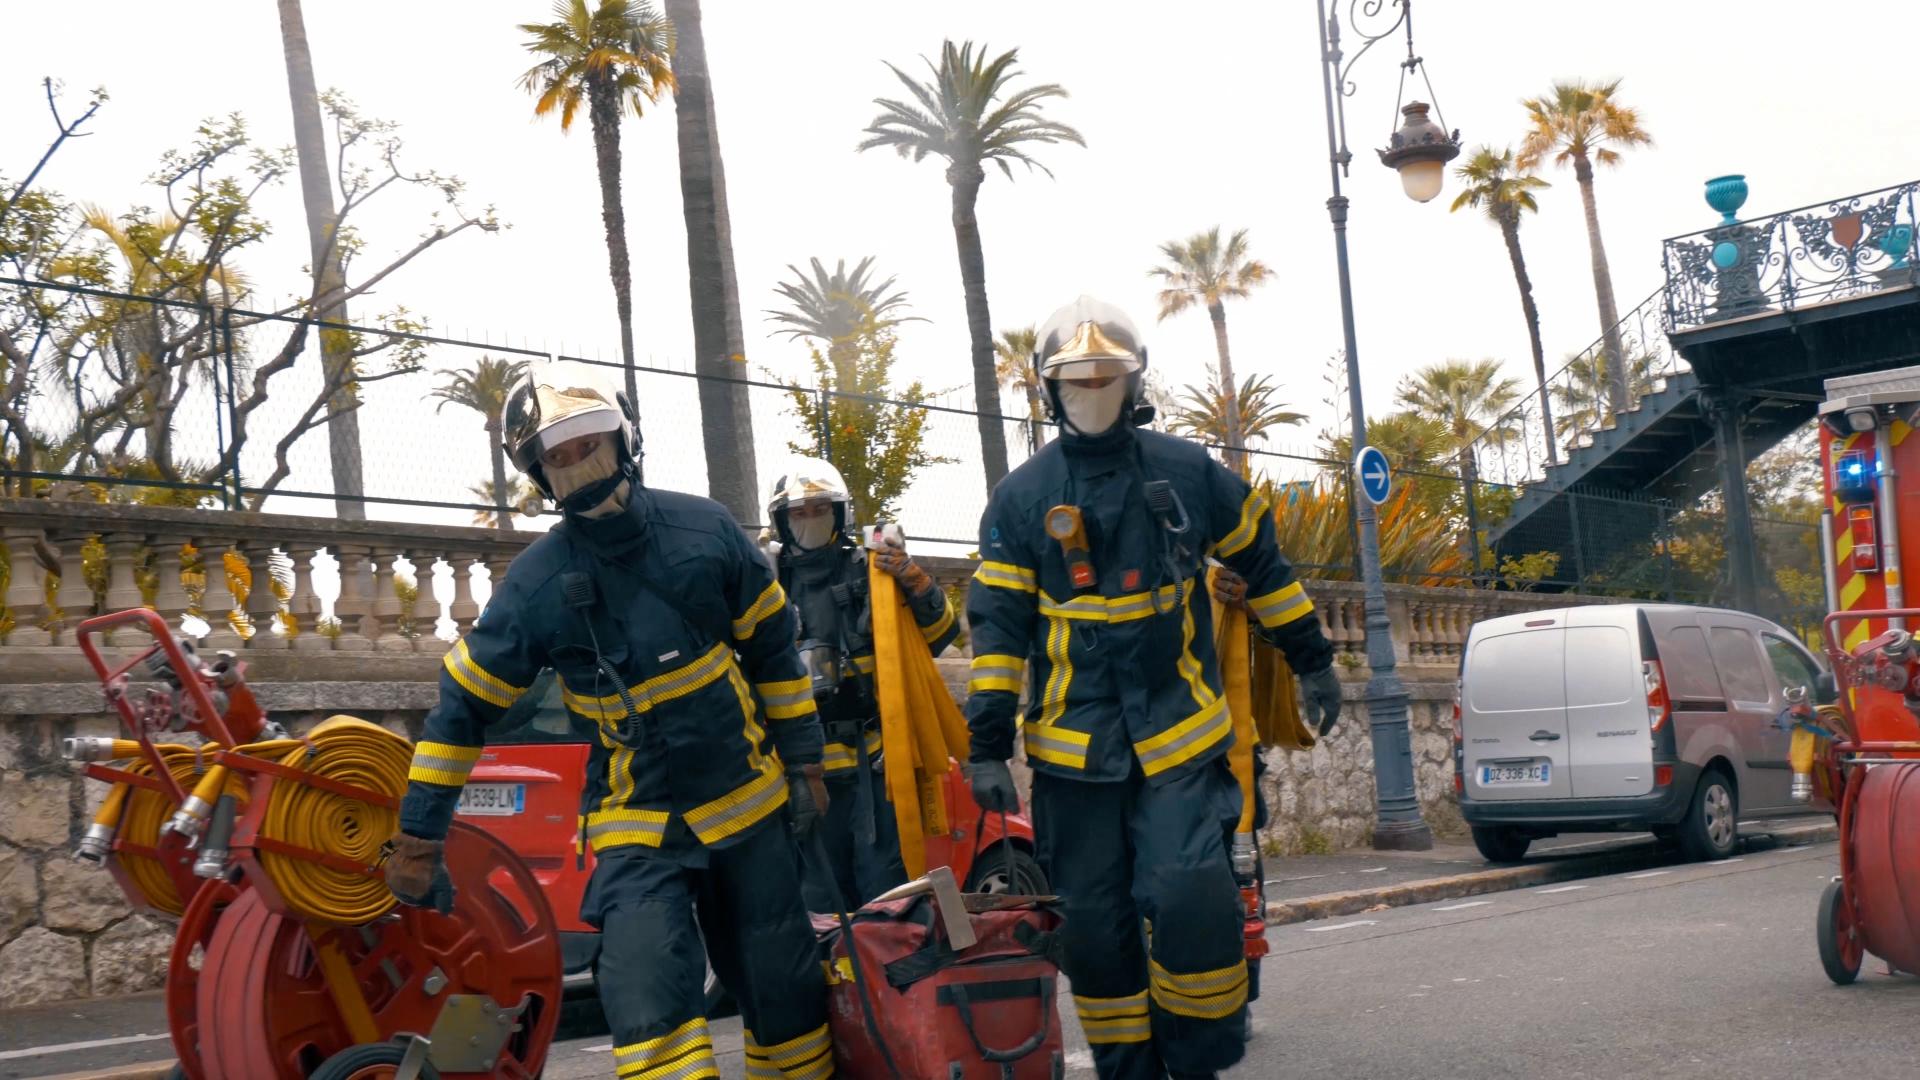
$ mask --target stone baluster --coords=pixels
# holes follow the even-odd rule
[[[136,533],[111,533],[103,537],[103,545],[107,554],[108,579],[103,611],[114,612],[143,607],[145,600],[137,581],[136,566],[139,551],[145,544],[144,536]]]
[[[455,564],[456,556],[448,559],[417,559],[415,565],[416,579],[420,587],[419,626],[420,633],[414,639],[415,651],[429,655],[442,655],[451,648],[452,642],[439,636],[442,607],[436,592],[438,566],[443,560],[457,582],[461,574]]]
[[[58,550],[60,570],[57,587],[49,598],[60,617],[55,632],[63,644],[76,644],[71,630],[93,613],[94,595],[85,573],[85,549],[92,538],[86,534],[62,534],[49,541]]]
[[[45,601],[44,569],[35,556],[35,542],[42,537],[40,529],[10,526],[0,530],[0,545],[4,545],[8,561],[9,574],[5,597],[8,612],[14,625],[5,638],[6,644],[12,646],[51,645],[53,637],[42,625],[49,613]]]
[[[1338,603],[1341,619],[1341,651],[1365,656],[1365,634],[1364,601],[1344,598]]]
[[[453,556],[449,561],[454,581],[454,594],[449,609],[449,616],[454,621],[456,637],[464,637],[478,617],[479,608],[473,597],[472,580],[478,560],[477,554],[460,553]]]
[[[171,629],[178,630],[192,602],[183,583],[182,550],[189,538],[176,534],[156,534],[148,537],[148,543],[153,553],[153,563],[156,580],[155,593],[151,606]]]
[[[369,548],[357,545],[334,545],[333,550],[339,565],[340,593],[335,605],[335,613],[341,624],[341,632],[334,644],[336,650],[350,652],[372,651],[373,641],[366,633],[365,621],[371,617],[370,609],[372,605]]]
[[[497,597],[512,559],[512,554],[496,553],[485,555],[484,562],[489,573],[490,583],[489,604],[493,597]]]
[[[373,595],[369,616],[363,620],[363,631],[372,640],[374,649],[379,652],[400,653],[412,651],[412,642],[399,632],[403,607],[395,589],[395,561],[405,554],[400,548],[380,544],[373,549],[374,578]]]
[[[202,605],[209,631],[203,643],[203,651],[240,650],[247,644],[234,628],[230,613],[244,613],[244,598],[234,593],[230,585],[226,555],[231,552],[244,558],[236,542],[208,540],[198,545],[206,575],[206,584]]]
[[[1422,599],[1409,599],[1406,603],[1408,627],[1406,642],[1409,662],[1421,664],[1430,663],[1432,656],[1433,637],[1430,627],[1431,606]]]
[[[291,650],[299,652],[322,652],[331,650],[333,642],[318,632],[318,626],[323,610],[322,602],[312,584],[312,562],[319,549],[317,545],[306,542],[290,542],[285,549],[292,563],[294,580],[288,606],[297,633],[290,642]]]
[[[248,562],[250,571],[250,588],[244,606],[254,631],[247,644],[250,649],[267,651],[286,650],[292,643],[285,635],[275,633],[281,606],[273,588],[272,559],[275,543],[272,539],[253,537],[240,542],[239,549]]]

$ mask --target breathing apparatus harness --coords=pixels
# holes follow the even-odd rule
[[[1146,592],[1157,616],[1165,616],[1179,610],[1187,601],[1196,566],[1194,550],[1187,545],[1192,523],[1180,495],[1169,480],[1148,480],[1144,452],[1135,438],[1128,452],[1131,477],[1139,483],[1148,510],[1158,524],[1157,551],[1158,573]],[[1046,532],[1060,544],[1075,591],[1083,593],[1098,586],[1081,508],[1070,501],[1049,510],[1044,519]],[[1162,607],[1160,588],[1171,581],[1176,587],[1170,603]],[[1068,480],[1068,498],[1072,498],[1075,481],[1070,469]],[[1142,422],[1137,410],[1128,426]]]
[[[833,663],[833,680],[828,686],[814,685],[817,703],[837,695],[844,681],[853,683],[866,705],[876,700],[871,682],[852,662],[853,650],[849,633],[859,619],[855,608],[856,590],[853,582],[846,579],[846,569],[853,561],[851,554],[857,547],[847,536],[843,526],[826,550],[833,554],[829,595],[839,615],[831,646],[838,650]],[[868,718],[850,721],[830,719],[823,712],[822,726],[829,739],[841,734],[852,747],[856,760],[856,812],[851,820],[854,839],[869,846],[875,841],[873,771],[879,760],[868,752]],[[796,556],[783,546],[779,557],[781,584],[790,596]],[[804,611],[799,612],[803,641],[819,641],[807,626]]]

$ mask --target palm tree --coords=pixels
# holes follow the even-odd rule
[[[308,227],[315,302],[313,316],[324,321],[347,323],[348,311],[344,301],[334,299],[345,293],[344,254],[335,237],[338,216],[331,185],[332,169],[300,0],[277,0],[291,100],[296,149],[305,215]],[[336,514],[343,519],[364,520],[362,461],[356,403],[347,373],[353,362],[351,339],[347,334],[319,334],[323,369],[329,382],[338,380],[342,386],[327,402],[331,469],[336,495],[347,497],[335,502]]]
[[[507,483],[503,442],[503,416],[509,392],[526,370],[527,361],[500,359],[481,356],[472,368],[443,372],[444,380],[429,396],[439,400],[436,414],[450,404],[474,410],[483,416],[491,458],[492,474],[491,491],[502,496],[491,501],[498,509],[494,527],[503,530],[510,529],[508,508],[513,503],[504,495],[512,490]]]
[[[1511,147],[1495,152],[1492,147],[1482,145],[1455,172],[1467,185],[1451,206],[1455,212],[1468,207],[1483,209],[1487,216],[1501,231],[1517,284],[1529,336],[1535,370],[1549,465],[1557,461],[1556,441],[1537,310],[1519,239],[1521,213],[1539,211],[1533,192],[1551,185],[1536,176],[1514,170]]]
[[[1523,100],[1532,128],[1523,139],[1516,164],[1521,171],[1534,171],[1550,153],[1558,166],[1572,163],[1582,197],[1603,342],[1609,355],[1624,356],[1618,325],[1619,319],[1609,267],[1600,232],[1593,188],[1593,164],[1616,165],[1622,158],[1616,147],[1650,146],[1652,138],[1641,126],[1637,111],[1614,101],[1621,80],[1609,82],[1556,81],[1545,96]],[[1615,376],[1609,388],[1612,410],[1619,413],[1632,406],[1624,365],[1614,369]]]
[[[570,131],[583,100],[588,107],[625,368],[625,387],[630,398],[638,401],[632,328],[631,274],[620,187],[621,161],[619,122],[626,111],[641,117],[644,105],[657,103],[661,93],[676,87],[669,59],[675,43],[673,26],[644,0],[603,0],[590,12],[585,0],[555,0],[552,23],[519,25],[518,30],[533,36],[524,47],[542,60],[519,77],[518,86],[536,96],[535,116],[542,117],[558,112],[563,132]]]
[[[769,320],[786,327],[773,332],[794,339],[809,339],[826,346],[829,361],[834,364],[839,385],[852,385],[854,378],[851,366],[860,351],[855,336],[869,320],[874,329],[886,329],[907,321],[927,321],[919,317],[896,314],[908,304],[905,292],[893,290],[895,277],[872,283],[868,277],[874,258],[868,255],[849,273],[842,258],[830,275],[818,257],[810,259],[812,276],[791,264],[787,265],[795,280],[777,284],[774,289],[790,304],[786,310],[765,310]]]
[[[675,111],[683,215],[686,227],[691,311],[694,331],[695,359],[709,479],[709,494],[744,521],[756,517],[756,469],[749,388],[743,379],[745,350],[723,163],[699,0],[664,0],[676,40],[672,64],[676,82]]]
[[[1237,432],[1244,443],[1255,439],[1266,440],[1269,430],[1284,425],[1298,425],[1307,419],[1306,414],[1286,410],[1286,403],[1274,398],[1280,389],[1265,375],[1253,376],[1244,381],[1236,392],[1229,392],[1216,369],[1209,367],[1206,387],[1186,386],[1169,419],[1170,431],[1200,440],[1234,446],[1227,441],[1229,431]],[[1240,471],[1245,474],[1245,456],[1238,454]]]
[[[1452,437],[1446,425],[1435,417],[1416,411],[1398,411],[1378,418],[1368,418],[1366,425],[1367,444],[1380,449],[1396,472],[1426,472],[1441,464],[1452,449]],[[1344,474],[1353,458],[1351,434],[1344,432],[1326,432],[1321,447],[1322,456]]]
[[[1213,323],[1221,383],[1228,401],[1223,409],[1227,425],[1224,433],[1228,465],[1238,471],[1245,472],[1244,442],[1250,435],[1240,424],[1241,410],[1230,403],[1236,388],[1229,348],[1224,305],[1225,300],[1247,298],[1251,289],[1270,280],[1273,272],[1263,263],[1248,257],[1247,229],[1236,230],[1223,247],[1218,225],[1185,241],[1166,241],[1160,250],[1167,263],[1148,272],[1166,285],[1159,295],[1161,321],[1197,305],[1204,305]]]
[[[1045,440],[1043,419],[1045,415],[1042,400],[1042,386],[1033,360],[1037,345],[1037,328],[1029,325],[1022,328],[1003,330],[995,343],[997,384],[1002,388],[1015,391],[1026,401],[1030,452],[1037,451]]]
[[[967,311],[976,404],[986,480],[990,491],[1008,470],[981,240],[975,209],[988,160],[1012,179],[1012,162],[1053,175],[1026,151],[1028,144],[1086,143],[1073,127],[1046,118],[1040,107],[1045,100],[1068,97],[1066,90],[1055,84],[1040,84],[1006,94],[1010,82],[1021,73],[1015,69],[1017,49],[989,59],[985,49],[946,40],[937,65],[923,57],[932,77],[920,83],[892,63],[887,65],[911,95],[912,102],[885,98],[874,99],[883,110],[868,127],[858,150],[891,147],[902,157],[918,163],[932,154],[947,161],[946,178],[951,188],[952,217]]]
[[[1425,366],[1401,381],[1396,394],[1398,404],[1404,409],[1436,419],[1446,427],[1450,448],[1457,458],[1463,482],[1472,483],[1477,479],[1472,447],[1482,436],[1511,434],[1500,424],[1519,393],[1517,380],[1502,375],[1498,360],[1485,359],[1477,361],[1451,360]]]
[[[1607,425],[1611,413],[1606,404],[1615,382],[1603,349],[1595,349],[1571,359],[1563,369],[1564,378],[1551,389],[1560,409],[1562,421],[1558,436],[1570,447]],[[1655,356],[1645,352],[1629,356],[1625,374],[1629,393],[1635,401],[1654,390],[1655,381],[1652,371]]]
[[[475,511],[472,520],[474,525],[482,527],[492,526],[498,529],[511,529],[509,510],[535,513],[542,498],[536,487],[522,478],[478,482],[467,489],[477,502],[501,509]]]

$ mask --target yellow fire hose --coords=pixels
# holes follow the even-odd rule
[[[262,838],[371,866],[377,863],[382,842],[397,830],[398,811],[290,779],[276,781],[257,834]],[[399,799],[405,792],[412,747],[407,739],[357,717],[333,716],[304,739],[273,740],[240,747],[236,752]],[[273,851],[259,851],[258,860],[295,917],[336,925],[359,925],[385,914],[396,903],[380,878]],[[158,747],[175,779],[206,807],[229,794],[244,808],[251,795],[249,771],[212,763],[215,744],[196,748],[170,744]],[[128,842],[150,848],[158,844],[163,826],[178,808],[163,793],[123,783],[113,786],[94,823],[114,830]],[[184,905],[165,870],[153,859],[123,851],[117,856],[150,906],[178,916]],[[138,775],[151,775],[151,767],[132,740],[115,740],[110,753],[128,756],[119,766]]]
[[[926,837],[950,831],[939,781],[950,770],[950,759],[967,761],[969,736],[965,720],[940,675],[918,625],[909,616],[896,579],[869,562],[869,582],[875,662],[874,682],[880,715],[884,751],[883,772],[898,826],[904,867],[910,879],[926,872]]]

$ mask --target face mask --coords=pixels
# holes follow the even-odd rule
[[[1092,388],[1070,381],[1060,381],[1056,385],[1066,421],[1073,431],[1084,436],[1097,436],[1111,429],[1118,420],[1128,394],[1128,385],[1125,379],[1116,378],[1103,387]]]
[[[831,513],[798,520],[789,518],[789,530],[793,536],[795,542],[799,547],[811,550],[822,548],[832,540],[834,522]]]
[[[612,476],[617,466],[617,457],[614,445],[610,440],[602,439],[594,451],[586,457],[568,466],[544,469],[555,503],[561,503],[574,493]]]

